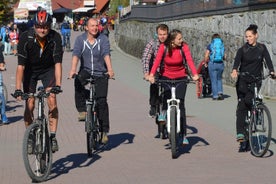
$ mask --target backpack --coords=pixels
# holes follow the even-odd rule
[[[210,61],[215,62],[215,63],[218,62],[218,63],[223,61],[224,53],[224,46],[223,42],[221,38],[214,38],[211,43],[210,48],[211,49],[210,56]]]

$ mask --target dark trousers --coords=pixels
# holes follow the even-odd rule
[[[108,79],[100,78],[96,80],[95,87],[96,92],[97,110],[97,114],[100,126],[101,126],[100,131],[105,132],[109,132],[110,127],[109,124],[109,109],[107,101],[108,85]],[[86,100],[89,96],[89,90],[85,89],[85,87],[81,85],[81,84],[78,78],[75,78],[75,104],[78,111],[79,112],[85,112],[86,110]]]
[[[149,104],[152,106],[154,106],[158,104],[159,102],[158,103],[159,99],[158,101],[159,95],[159,89],[158,84],[151,84],[150,87],[150,93]]]

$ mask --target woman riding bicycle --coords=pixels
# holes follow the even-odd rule
[[[236,121],[237,141],[241,143],[246,141],[245,134],[246,130],[245,129],[245,121],[247,114],[248,110],[250,110],[252,104],[252,100],[254,96],[254,90],[247,87],[254,81],[250,81],[250,75],[255,75],[253,76],[262,78],[263,70],[264,58],[270,74],[274,76],[274,70],[271,58],[267,49],[265,45],[257,42],[258,34],[257,30],[258,26],[256,25],[250,25],[245,31],[246,42],[237,52],[234,63],[233,68],[231,75],[232,78],[238,78],[236,85],[236,88],[238,100],[238,104],[236,114]],[[261,80],[257,86],[259,90],[261,86]],[[240,74],[249,74],[247,75],[238,75],[238,69]],[[252,89],[255,86],[251,85]]]
[[[161,64],[161,79],[170,79],[174,80],[187,78],[188,72],[186,66],[183,61],[187,63],[193,75],[193,80],[198,80],[199,76],[198,76],[196,68],[191,55],[189,47],[187,43],[183,42],[182,34],[180,30],[174,29],[169,34],[167,41],[163,44],[160,45],[160,46],[148,79],[152,83],[156,82],[154,76],[160,64]],[[183,82],[178,84],[177,85],[176,94],[176,98],[180,100],[180,113],[181,133],[183,137],[182,144],[189,144],[189,143],[186,137],[186,122],[185,101],[185,97],[187,84]],[[167,101],[171,96],[170,89],[163,85],[164,90],[165,90],[163,102],[163,111],[167,110]]]

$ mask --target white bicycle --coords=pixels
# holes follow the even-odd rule
[[[181,133],[180,113],[180,107],[179,109],[180,103],[180,99],[176,99],[176,88],[177,88],[179,84],[188,83],[191,81],[188,79],[172,80],[168,80],[158,79],[157,78],[156,83],[160,83],[163,85],[165,85],[170,88],[171,94],[171,98],[167,100],[167,107],[168,107],[166,111],[166,126],[171,146],[171,150],[172,156],[173,159],[177,158],[178,152],[178,148],[180,144],[180,140],[184,137]]]

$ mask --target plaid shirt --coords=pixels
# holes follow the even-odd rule
[[[149,41],[146,46],[143,53],[142,58],[143,72],[144,74],[148,74],[149,73],[151,68],[153,64],[153,62],[157,54],[159,46],[160,46],[160,44],[159,40],[158,40],[153,39]]]

